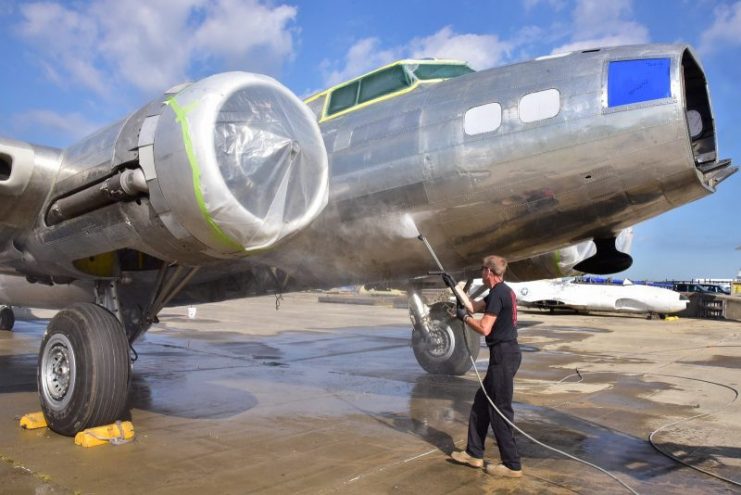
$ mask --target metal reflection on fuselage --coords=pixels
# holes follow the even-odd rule
[[[703,71],[689,47],[680,45],[649,45],[585,51],[562,57],[527,62],[466,75],[424,87],[321,123],[331,169],[330,202],[322,217],[281,251],[266,257],[290,271],[317,279],[326,278],[346,282],[423,274],[429,268],[419,246],[395,234],[402,214],[410,213],[419,228],[437,248],[446,267],[457,270],[478,266],[480,257],[496,251],[516,262],[591,238],[608,238],[625,228],[714,191],[715,182],[702,173],[701,160],[717,161],[715,131]],[[466,133],[466,118],[470,109],[501,109],[501,121],[489,132]],[[705,121],[702,131],[688,129],[687,110],[693,110]],[[291,265],[288,253],[302,253],[300,267]]]

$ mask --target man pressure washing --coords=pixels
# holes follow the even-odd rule
[[[478,468],[484,467],[484,446],[489,426],[491,425],[499,450],[501,463],[496,465],[488,464],[485,469],[487,473],[498,476],[517,478],[522,477],[522,468],[512,428],[491,405],[490,400],[511,423],[514,418],[512,405],[514,378],[521,363],[521,354],[517,339],[517,310],[515,294],[502,280],[508,264],[504,258],[492,255],[484,258],[481,270],[482,282],[490,289],[488,294],[482,301],[471,301],[448,274],[443,274],[446,283],[452,287],[464,307],[458,306],[457,317],[475,331],[484,336],[490,351],[489,365],[483,382],[488,398],[480,388],[475,395],[469,419],[468,442],[465,450],[452,452],[451,459],[455,462]],[[483,312],[483,317],[477,319],[471,314]]]

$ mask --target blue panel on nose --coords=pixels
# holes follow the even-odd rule
[[[608,107],[613,107],[635,103],[667,98],[671,96],[670,81],[670,58],[656,58],[654,59],[644,59],[613,61],[609,63],[608,74]]]

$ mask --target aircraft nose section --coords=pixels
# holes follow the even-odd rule
[[[686,124],[696,168],[701,174],[703,185],[713,192],[718,184],[737,172],[738,168],[731,166],[731,159],[718,159],[716,130],[707,82],[703,69],[691,50],[687,48],[682,55],[682,86],[684,90],[683,96],[686,103]]]

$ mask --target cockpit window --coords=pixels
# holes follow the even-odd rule
[[[410,85],[410,83],[402,66],[395,66],[370,75],[362,79],[359,98],[358,102],[361,103],[402,89]]]
[[[441,79],[453,78],[473,72],[475,71],[466,65],[456,64],[457,65],[447,64],[418,64],[420,65],[410,67],[415,77],[420,80]]]
[[[343,113],[353,107],[380,99],[388,95],[399,94],[413,89],[421,82],[433,83],[442,80],[457,77],[474,71],[466,65],[462,64],[416,61],[401,61],[361,77],[349,83],[326,91],[330,94],[325,116],[320,121],[336,114]],[[312,99],[309,104],[313,111],[321,111],[321,104]]]
[[[330,115],[346,109],[356,104],[357,93],[360,83],[361,82],[358,81],[334,90],[331,97],[327,114]]]

